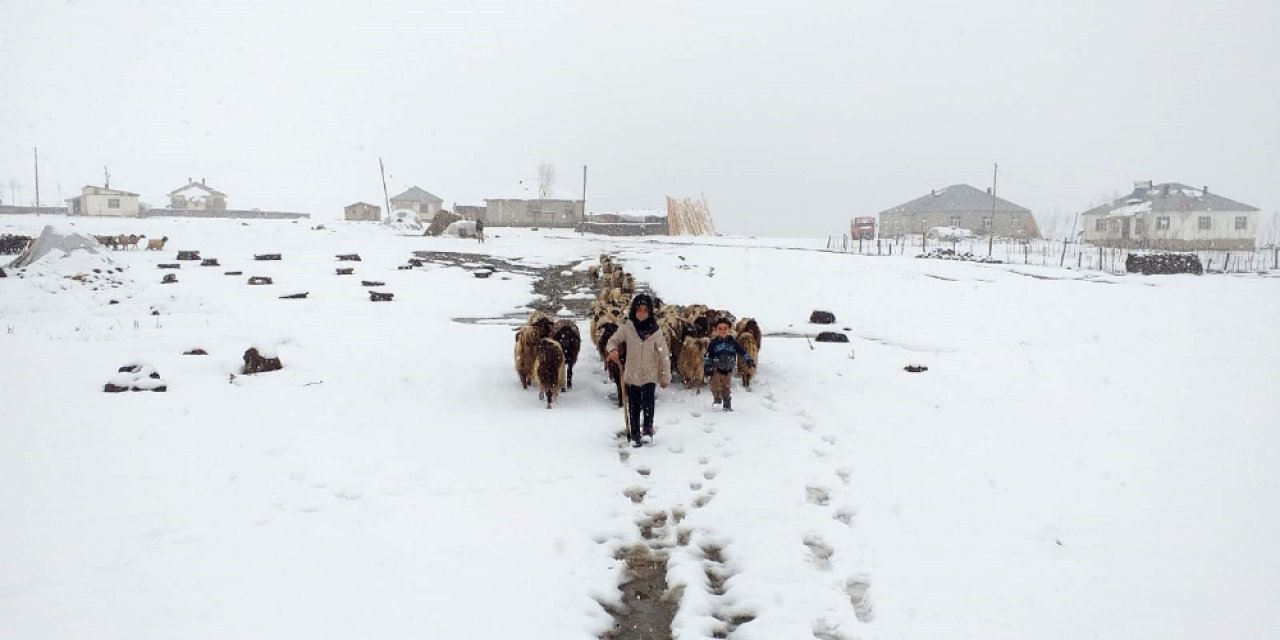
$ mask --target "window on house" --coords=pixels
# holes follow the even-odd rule
[[[1247,216],[1236,216],[1235,219],[1235,230],[1247,230],[1248,226],[1248,220]]]
[[[108,201],[108,208],[115,209],[120,209],[120,198],[109,198]]]
[[[1100,218],[1095,221],[1095,232],[1104,232],[1106,229],[1106,220]]]
[[[951,227],[956,228],[960,227],[961,219],[959,216],[952,216],[950,219],[950,223]]]
[[[1145,233],[1146,229],[1146,223],[1145,219],[1141,218],[1135,218],[1135,233],[1140,235]]]
[[[992,228],[992,219],[989,217],[983,217],[983,228],[988,230]]]
[[[1212,220],[1210,216],[1198,216],[1198,229],[1202,231],[1211,230],[1212,226]]]
[[[1165,216],[1158,216],[1156,219],[1156,230],[1168,230],[1170,227],[1170,221],[1169,217]]]

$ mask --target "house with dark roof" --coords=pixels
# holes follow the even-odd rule
[[[381,207],[371,204],[363,202],[357,202],[344,207],[344,219],[350,221],[381,221]]]
[[[933,190],[928,194],[879,213],[880,237],[900,237],[905,235],[920,234],[936,228],[966,229],[976,235],[984,236],[993,235],[1021,239],[1041,238],[1038,226],[1030,210],[993,195],[989,189],[985,192],[966,184],[959,184],[940,189]]]
[[[421,220],[430,221],[442,208],[443,203],[442,199],[416,186],[413,186],[400,194],[390,198],[390,204],[392,211],[409,210],[417,214]]]
[[[188,177],[188,184],[168,193],[170,204],[169,208],[175,210],[190,210],[223,211],[227,209],[227,194],[208,187],[204,178],[197,182]]]
[[[1101,246],[1113,246],[1167,250],[1253,250],[1256,245],[1260,209],[1211,193],[1207,186],[1199,189],[1178,183],[1154,184],[1150,181],[1134,182],[1134,192],[1111,202],[1081,213],[1082,241]]]

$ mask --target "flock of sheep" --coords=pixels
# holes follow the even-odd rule
[[[703,367],[704,359],[717,318],[726,318],[732,324],[734,336],[757,364],[751,367],[740,356],[736,369],[744,387],[749,389],[758,365],[762,332],[754,318],[737,319],[730,311],[713,309],[700,303],[684,306],[669,304],[654,296],[653,313],[668,344],[674,378],[678,375],[686,387],[700,392],[705,383]],[[582,340],[574,320],[555,321],[545,313],[535,311],[526,323],[517,330],[515,340],[515,368],[523,388],[536,383],[540,389],[539,400],[546,399],[548,409],[562,392],[572,388],[572,369],[577,360]],[[632,297],[635,293],[635,278],[608,255],[600,255],[599,265],[591,265],[587,273],[600,288],[596,299],[591,305],[589,335],[617,391],[618,406],[622,404],[622,369],[626,363],[625,344],[620,346],[621,366],[606,360],[606,345],[615,332],[626,322]]]
[[[94,238],[102,245],[113,250],[118,250],[137,249],[140,241],[146,238],[146,235],[128,234],[120,235],[94,235]],[[165,236],[159,239],[148,239],[145,249],[157,251],[163,250],[168,238]]]

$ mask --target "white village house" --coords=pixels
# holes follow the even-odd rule
[[[982,191],[965,183],[934,190],[928,194],[879,213],[880,237],[900,237],[905,235],[920,234],[928,230],[940,228],[968,230],[972,235],[1005,237],[1019,239],[1040,239],[1039,228],[1030,210],[992,194],[990,189]]]
[[[1254,250],[1256,243],[1259,219],[1259,209],[1209,192],[1208,186],[1199,189],[1178,183],[1166,183],[1155,185],[1150,181],[1135,182],[1134,192],[1109,203],[1081,213],[1082,241],[1097,245],[1169,250]]]
[[[417,214],[420,220],[430,221],[442,208],[443,203],[442,199],[416,186],[414,186],[399,194],[390,198],[390,205],[392,212],[402,210],[410,210]]]
[[[170,201],[170,208],[174,210],[194,210],[223,211],[227,209],[227,194],[208,187],[204,178],[197,182],[188,177],[188,184],[168,193]]]
[[[82,188],[82,195],[66,200],[68,215],[135,217],[139,214],[139,194],[102,187],[89,185]]]

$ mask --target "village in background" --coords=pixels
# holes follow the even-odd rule
[[[1148,180],[1134,182],[1130,194],[1114,193],[1098,205],[1077,213],[1037,212],[998,196],[993,186],[982,189],[963,183],[936,189],[873,215],[852,214],[848,229],[826,237],[826,249],[868,255],[914,254],[939,258],[1062,266],[1118,273],[1134,270],[1131,255],[1152,252],[1188,252],[1196,255],[1200,268],[1212,272],[1247,272],[1280,269],[1280,211],[1266,215],[1258,208],[1211,191],[1209,187]],[[443,198],[415,184],[392,196],[383,183],[383,205],[360,200],[341,207],[343,221],[389,224],[404,232],[474,238],[478,221],[486,227],[570,228],[580,232],[616,236],[717,236],[708,199],[665,196],[665,207],[610,211],[587,211],[585,166],[581,194],[574,198],[558,187],[555,165],[542,163],[534,179],[515,181],[508,191],[473,205],[454,201],[450,210]],[[113,187],[105,167],[103,186],[87,185],[61,206],[42,206],[38,193],[26,194],[21,180],[0,181],[0,214],[24,214],[140,218],[312,219],[313,213],[231,207],[228,194],[209,185],[205,178],[190,179],[165,195],[167,206],[157,207],[142,201],[140,194]]]

